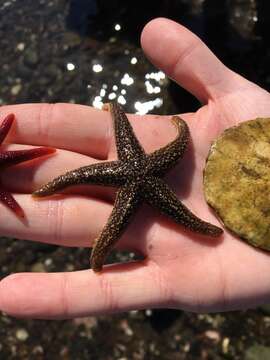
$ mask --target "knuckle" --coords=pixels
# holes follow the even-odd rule
[[[47,222],[49,229],[49,234],[51,235],[52,241],[52,242],[57,244],[62,242],[63,240],[63,235],[64,213],[64,202],[63,200],[59,200],[55,201],[53,200],[49,200],[47,201],[46,214]]]
[[[118,302],[117,302],[113,292],[113,290],[111,282],[107,280],[105,276],[100,276],[100,287],[103,300],[103,306],[106,312],[111,313],[116,312],[118,309]]]
[[[63,273],[61,274],[62,278],[61,284],[60,299],[60,311],[61,315],[63,318],[67,318],[70,316],[71,312],[71,308],[69,302],[69,297],[70,299],[68,288],[69,290],[69,280],[68,275],[67,273]]]
[[[153,281],[157,290],[158,294],[157,295],[160,300],[161,304],[166,304],[168,305],[172,303],[174,298],[172,288],[171,290],[170,282],[166,277],[166,273],[162,271],[159,265],[155,263],[153,267],[153,271],[152,275]]]
[[[43,103],[45,104],[41,104],[37,121],[38,125],[38,132],[37,130],[38,136],[42,138],[45,144],[49,144],[50,140],[51,130],[51,125],[54,120],[55,122],[55,119],[59,118],[59,114],[61,114],[61,104],[57,103]]]

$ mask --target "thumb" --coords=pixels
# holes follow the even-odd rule
[[[144,27],[141,37],[141,42],[143,50],[152,63],[165,72],[171,78],[188,91],[194,95],[203,103],[207,103],[210,99],[214,99],[220,96],[239,89],[239,80],[247,84],[246,80],[226,67],[210,50],[198,37],[183,26],[173,21],[163,18],[159,18],[151,21]]]

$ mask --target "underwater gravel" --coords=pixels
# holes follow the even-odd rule
[[[76,31],[76,24],[71,26],[73,1],[57,0],[47,1],[17,0],[0,0],[0,104],[29,102],[58,101],[88,104],[98,103],[101,90],[105,101],[113,90],[117,96],[123,96],[127,99],[126,111],[135,112],[134,103],[152,101],[159,97],[163,100],[161,106],[152,110],[158,113],[172,113],[178,110],[191,111],[199,105],[186,93],[177,89],[165,79],[160,83],[152,83],[161,88],[158,94],[146,92],[145,76],[155,70],[145,59],[137,43],[130,34],[138,29],[131,28],[129,32],[119,35],[111,28],[111,34],[100,25],[91,27],[88,32],[83,26]],[[97,360],[184,359],[262,359],[270,353],[270,309],[266,306],[260,309],[222,314],[194,314],[172,310],[136,311],[118,315],[94,317],[62,321],[21,320],[0,314],[0,359],[93,359]],[[239,40],[227,23],[226,32],[210,31],[214,24],[223,23],[225,17],[216,8],[213,2],[205,18],[199,13],[194,14],[184,0],[178,2],[182,12],[178,17],[185,22],[190,18],[190,27],[194,29],[194,18],[200,24],[206,23],[201,35],[227,64],[252,80],[269,89],[270,78],[269,69],[270,52],[264,31],[255,34],[252,28],[244,29],[246,37]],[[1,278],[11,273],[26,271],[69,271],[88,268],[89,252],[85,249],[72,249],[1,238],[0,257]],[[247,7],[252,12],[257,1],[231,1],[229,5],[240,10]],[[126,72],[133,75],[134,85],[129,87],[120,83]],[[126,253],[112,255],[112,261],[127,260],[130,255]],[[124,2],[110,1],[123,7],[119,14],[126,18],[128,11]],[[109,17],[103,17],[106,29],[116,23]],[[162,1],[156,1],[160,6],[160,12],[155,15],[170,15],[169,11],[163,12]],[[102,72],[93,72],[93,66],[102,64]],[[138,64],[130,64],[133,57],[139,59]],[[198,5],[204,1],[191,2]],[[261,7],[265,2],[257,2]],[[83,15],[79,20],[86,21]]]

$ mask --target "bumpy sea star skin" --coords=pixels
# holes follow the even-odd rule
[[[9,151],[0,151],[0,171],[7,167],[26,161],[42,156],[54,153],[55,149],[41,147],[27,150]],[[24,213],[21,207],[9,192],[4,189],[0,183],[0,201],[8,207],[19,217],[24,218]],[[14,114],[8,114],[4,119],[0,126],[0,143],[1,145],[9,131],[15,118]]]
[[[178,129],[178,135],[175,140],[162,148],[148,155],[144,151],[137,139],[125,114],[119,105],[114,103],[106,105],[104,109],[112,111],[118,160],[86,166],[69,172],[56,178],[33,193],[34,196],[41,197],[51,195],[60,191],[71,185],[90,184],[119,187],[113,209],[107,223],[94,243],[91,258],[92,269],[97,272],[101,271],[106,257],[126,228],[140,204],[144,201],[155,207],[163,214],[167,216],[177,223],[182,225],[195,232],[214,237],[220,236],[223,230],[216,226],[201,220],[184,206],[161,178],[168,170],[174,166],[179,159],[183,157],[189,138],[189,130],[187,125],[179,116],[174,116],[172,120]]]

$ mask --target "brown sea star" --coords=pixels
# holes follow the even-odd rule
[[[26,161],[31,160],[38,157],[50,154],[55,152],[55,149],[42,147],[41,148],[37,148],[26,150],[8,151],[4,151],[0,150],[0,167],[1,171],[5,168]],[[22,218],[24,217],[24,213],[21,207],[10,193],[3,188],[0,183],[0,201],[12,210],[18,216]],[[0,143],[1,145],[9,131],[15,118],[14,114],[8,114],[4,119],[0,127]]]
[[[78,168],[56,178],[33,193],[34,196],[41,197],[51,195],[69,186],[83,184],[90,184],[119,187],[113,209],[107,223],[94,244],[91,257],[91,263],[93,270],[97,272],[101,271],[105,258],[126,228],[140,204],[144,201],[158,209],[162,214],[166,215],[177,223],[182,225],[195,232],[210,236],[216,237],[222,234],[222,229],[207,222],[202,221],[183,205],[165,182],[161,179],[169,169],[173,167],[184,154],[189,138],[189,130],[187,125],[179,116],[174,116],[172,120],[178,129],[178,137],[166,146],[148,155],[144,151],[137,139],[125,114],[118,104],[113,103],[106,106],[106,110],[110,109],[113,117],[118,160]]]

